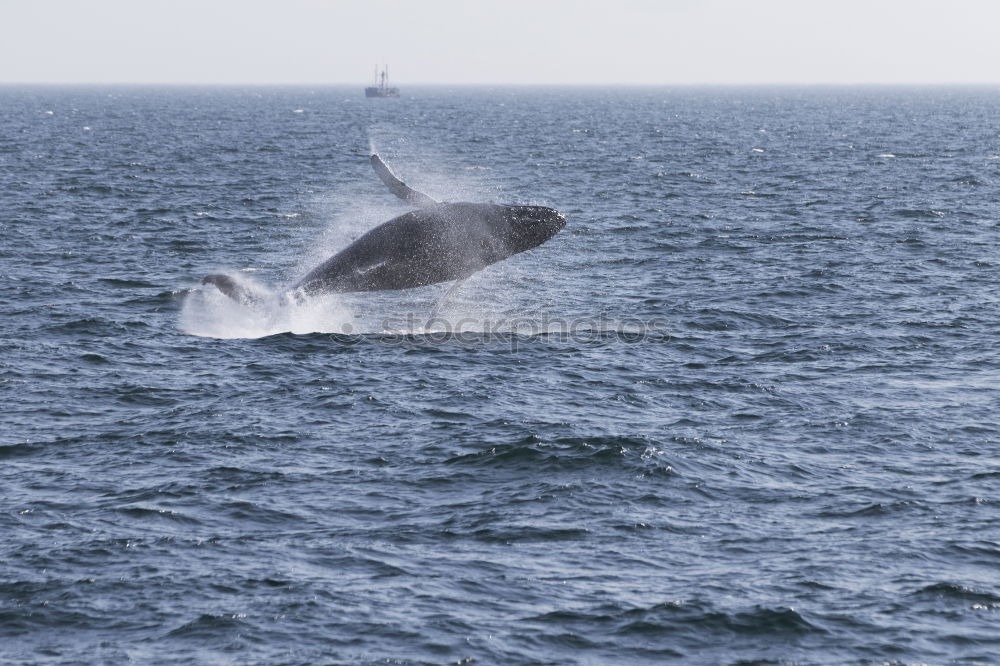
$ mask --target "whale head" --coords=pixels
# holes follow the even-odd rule
[[[566,226],[565,216],[555,209],[543,206],[525,205],[498,205],[500,222],[497,226],[501,227],[507,245],[513,253],[523,252],[538,246],[547,241]]]

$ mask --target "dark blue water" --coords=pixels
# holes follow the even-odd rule
[[[406,89],[400,100],[366,100],[359,89],[6,88],[0,92],[0,660],[6,663],[524,663],[990,663],[1000,654],[1000,417],[1000,259],[1000,92],[996,89]],[[538,202],[564,211],[569,226],[549,243],[474,276],[447,302],[441,322],[424,322],[443,286],[389,294],[347,295],[250,311],[197,284],[203,274],[224,270],[278,291],[365,230],[406,210],[369,172],[370,143],[413,185],[445,200]]]

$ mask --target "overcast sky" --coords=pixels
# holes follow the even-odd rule
[[[394,84],[441,83],[665,84],[732,83],[1000,83],[1000,0],[467,0],[0,0],[0,82],[273,83],[299,84],[364,83],[371,79],[374,62],[389,62]]]

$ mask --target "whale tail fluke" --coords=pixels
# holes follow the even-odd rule
[[[378,154],[373,152],[371,156],[371,164],[376,173],[394,195],[407,202],[418,206],[433,206],[441,202],[408,186],[394,174],[390,168],[381,158]]]

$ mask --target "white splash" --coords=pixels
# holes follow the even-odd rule
[[[213,285],[204,285],[191,290],[184,299],[180,317],[180,329],[190,335],[225,339],[244,338],[258,338],[289,332],[296,334],[323,333],[352,333],[353,315],[335,295],[307,297],[276,292],[240,274],[229,275],[255,295],[253,303],[244,304],[226,296]]]

